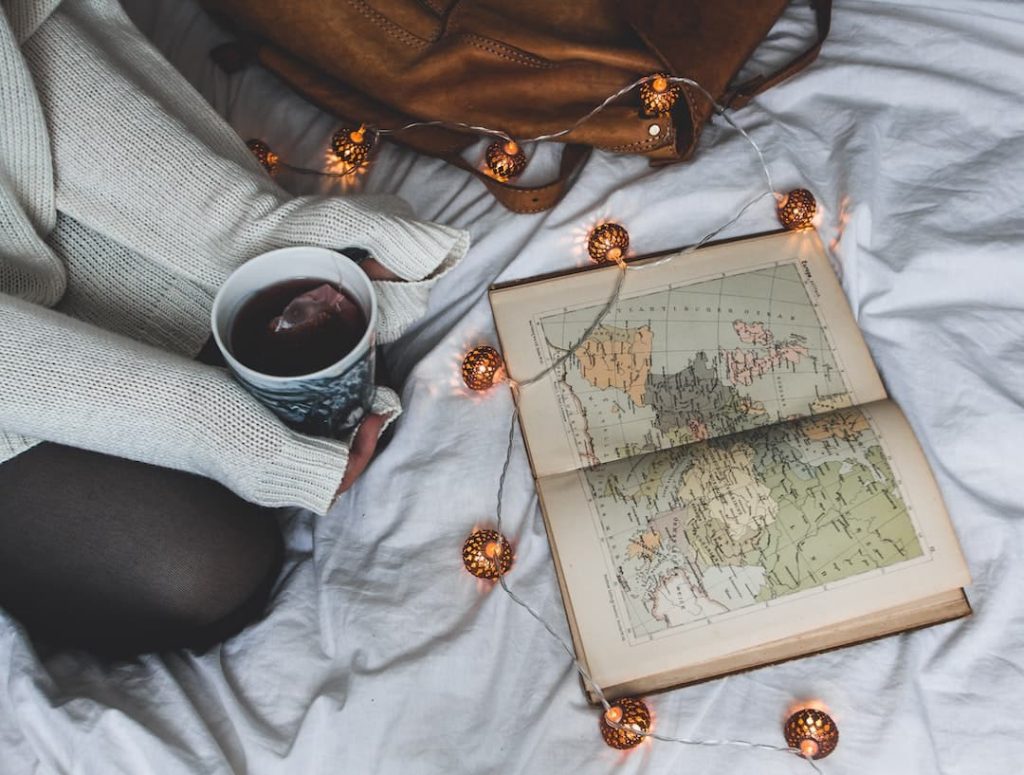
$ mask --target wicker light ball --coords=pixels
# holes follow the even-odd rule
[[[333,152],[339,160],[355,166],[362,166],[367,160],[376,143],[376,134],[368,131],[364,125],[360,125],[357,129],[342,127],[333,135],[331,144]]]
[[[681,90],[680,86],[671,82],[668,75],[659,73],[651,76],[639,86],[639,94],[643,116],[654,117],[669,112],[677,101]]]
[[[474,576],[485,579],[496,579],[509,571],[513,558],[512,548],[508,541],[499,532],[492,530],[476,530],[465,541],[462,554],[464,566]]]
[[[495,178],[503,182],[521,175],[527,164],[527,158],[525,153],[515,141],[496,141],[488,146],[485,154],[486,164]]]
[[[838,729],[833,719],[823,711],[810,708],[804,708],[792,714],[785,724],[784,729],[785,738],[789,747],[798,749],[803,756],[813,759],[821,759],[831,754],[837,746],[839,737]]]
[[[268,173],[274,173],[279,162],[279,158],[277,154],[271,150],[269,146],[261,140],[257,139],[252,139],[247,141],[247,146],[259,162]]]
[[[479,391],[488,389],[503,378],[504,364],[500,355],[492,346],[482,345],[473,348],[464,356],[462,364],[462,376],[465,383],[470,389]]]
[[[625,727],[635,727],[645,733],[650,731],[652,721],[650,712],[645,703],[639,699],[629,698],[624,698],[617,701],[601,716],[600,725],[601,734],[607,745],[620,750],[632,748],[640,744],[644,739],[645,735],[623,728],[612,727],[610,723],[617,723]]]
[[[587,246],[588,252],[592,260],[597,263],[612,261],[616,262],[623,259],[629,246],[629,232],[618,223],[608,222],[599,225],[592,230],[588,238]]]
[[[777,209],[778,217],[782,225],[789,230],[796,230],[810,228],[813,224],[813,219],[817,210],[816,201],[812,193],[802,187],[791,191],[782,197]]]

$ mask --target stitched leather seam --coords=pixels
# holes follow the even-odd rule
[[[509,209],[515,212],[524,214],[541,212],[552,208],[568,192],[565,186],[566,180],[560,179],[544,186],[531,189],[505,189],[506,200],[498,200]],[[525,202],[520,203],[520,200],[544,198],[553,193],[556,195],[555,200],[548,204],[539,204],[530,206]],[[497,200],[498,195],[492,192]]]
[[[522,51],[472,33],[460,33],[461,37],[469,44],[494,55],[530,67],[538,69],[550,69],[554,67],[553,63],[534,57]]]
[[[605,147],[605,151],[620,152],[635,150],[657,148],[667,144],[667,139],[672,135],[666,132],[666,137],[649,138],[646,140],[638,141],[630,144]]]
[[[689,84],[683,84],[683,92],[686,96],[686,102],[690,107],[690,117],[695,118],[697,114],[697,106],[692,89]]]
[[[505,203],[506,207],[514,212],[521,214],[532,214],[545,211],[554,207],[558,200],[560,200],[561,196],[555,201],[548,205],[544,206],[539,205],[531,207],[526,207],[514,204]]]
[[[428,41],[414,35],[396,24],[369,6],[362,0],[348,0],[355,10],[371,22],[383,29],[386,34],[415,48],[422,48],[428,45]]]
[[[702,122],[698,120],[698,107],[696,103],[696,92],[688,84],[683,84],[682,90],[687,102],[690,113],[690,122],[691,126],[690,135],[690,142],[687,148],[679,150],[679,158],[685,159],[694,152],[699,138],[702,132],[704,124],[714,111],[714,105],[709,106],[709,112]],[[705,100],[707,99],[702,93],[700,96]]]
[[[440,15],[444,13],[444,8],[441,4],[440,0],[420,0],[421,3],[426,6],[432,11]]]
[[[567,192],[558,190],[563,186],[564,181],[560,180],[541,187],[532,189],[504,189],[505,200],[499,199],[498,194],[492,191],[492,195],[509,209],[519,213],[530,213],[541,212],[550,208],[555,204],[553,203],[547,205],[539,204],[531,207],[527,202],[523,201],[527,199],[542,198],[553,192],[557,194],[556,201]]]

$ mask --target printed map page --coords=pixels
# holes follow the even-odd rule
[[[920,539],[875,430],[860,408],[849,409],[580,470],[578,474],[603,548],[607,575],[618,580],[612,600],[623,639],[631,643],[654,638],[801,593],[810,593],[851,576],[873,572],[923,555]]]
[[[574,355],[554,376],[565,431],[572,439],[581,467],[674,447],[847,406],[851,403],[848,384],[796,263],[789,262],[688,285],[672,285],[619,301],[596,330],[581,344],[580,338],[599,313],[601,305],[544,314],[536,321],[551,360],[579,342]]]

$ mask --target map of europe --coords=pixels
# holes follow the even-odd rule
[[[579,343],[558,376],[563,418],[581,457],[580,475],[606,552],[609,576],[617,580],[616,606],[623,634],[634,642],[727,615],[921,556],[919,537],[882,446],[865,413],[853,407],[827,337],[795,264],[784,264],[620,301],[586,341],[578,340],[599,309],[567,311],[540,320],[552,357]]]
[[[559,397],[570,434],[575,441],[581,465],[591,465],[771,424],[786,419],[850,405],[847,389],[818,316],[795,264],[787,263],[760,270],[664,289],[619,301],[589,338],[582,342],[560,376]],[[551,314],[540,319],[540,328],[553,356],[576,344],[601,309],[597,306]]]

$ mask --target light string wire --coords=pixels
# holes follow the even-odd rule
[[[761,149],[748,132],[729,115],[725,106],[718,103],[710,92],[699,83],[689,78],[678,76],[647,75],[637,79],[611,95],[566,128],[551,133],[518,139],[522,143],[535,143],[553,140],[569,134],[606,109],[617,100],[638,87],[657,78],[663,78],[669,83],[688,86],[698,91],[708,102],[716,113],[750,144],[757,156],[769,189],[778,201],[782,195],[775,192],[771,174]],[[437,120],[411,122],[398,127],[384,128],[364,124],[365,130],[379,137],[392,136],[411,129],[425,127],[438,127],[462,129],[484,135],[501,138],[508,142],[515,142],[514,138],[504,130],[455,121]],[[303,167],[285,162],[278,157],[277,166],[299,174],[307,174],[331,178],[347,177],[359,171],[364,166],[351,164],[341,171],[327,171]]]
[[[656,260],[633,264],[621,258],[617,262],[616,280],[611,293],[598,314],[573,346],[565,348],[558,357],[531,378],[518,381],[508,375],[508,382],[514,397],[504,459],[498,483],[496,503],[496,532],[501,533],[503,514],[504,490],[515,446],[515,433],[519,416],[518,398],[522,389],[538,382],[565,364],[601,324],[620,299],[627,272],[653,268],[694,252],[734,224],[753,206],[767,196],[780,198],[773,185],[771,174],[762,151],[747,131],[736,123],[702,86],[689,79],[673,77],[672,82],[685,83],[697,89],[710,101],[717,111],[753,148],[767,184],[768,189],[750,200],[730,219],[706,234],[697,242],[681,251]],[[610,727],[647,738],[690,746],[720,747],[728,746],[775,752],[797,757],[811,767],[816,774],[822,772],[813,759],[804,756],[799,749],[736,739],[700,740],[664,735],[632,725],[610,721],[606,715],[604,720]],[[599,701],[606,713],[613,707],[602,690],[578,659],[572,646],[545,620],[543,616],[509,587],[499,563],[495,562],[498,584],[509,598],[533,617],[565,651],[577,672]],[[523,142],[548,140],[568,133],[628,91],[651,78],[646,76],[610,97],[571,127],[558,133],[529,139]]]
[[[291,164],[283,161],[279,159],[276,166],[283,169],[299,174],[311,175],[329,178],[340,178],[347,177],[357,172],[361,167],[354,165],[348,165],[348,168],[344,171],[337,172],[333,171],[327,171],[303,167]]]
[[[720,747],[728,746],[770,751],[795,756],[810,765],[814,772],[820,775],[822,771],[812,759],[805,757],[798,749],[737,739],[699,740],[666,735],[632,725],[612,721],[605,717],[605,722],[614,729],[623,730],[642,737],[689,746]],[[523,609],[544,628],[568,655],[576,671],[598,699],[606,714],[612,706],[603,691],[578,659],[572,646],[544,619],[542,615],[510,588],[499,565],[495,562],[498,583],[509,598]],[[515,446],[515,432],[519,415],[518,404],[514,402],[510,423],[505,457],[499,480],[496,513],[496,531],[501,534],[503,493]],[[518,383],[510,381],[513,391],[517,390]]]
[[[575,345],[567,348],[546,367],[529,379],[517,381],[509,377],[508,382],[517,399],[521,389],[536,383],[563,366],[598,328],[620,299],[627,272],[653,268],[694,252],[738,221],[753,206],[766,196],[771,196],[780,202],[782,195],[775,191],[771,173],[762,150],[746,129],[739,125],[702,85],[692,79],[668,75],[667,82],[693,87],[708,101],[717,115],[746,140],[755,153],[768,189],[750,200],[731,218],[682,251],[654,260],[635,265],[623,259],[618,259],[615,284],[607,300],[594,320],[584,331]],[[690,746],[722,747],[729,746],[777,752],[796,756],[807,763],[817,774],[822,772],[813,760],[803,756],[798,749],[737,739],[715,740],[699,740],[669,736],[606,719],[610,727],[643,737]],[[599,686],[578,659],[572,646],[529,604],[510,588],[499,565],[495,563],[498,570],[497,582],[509,598],[533,617],[565,651],[577,672],[607,712],[612,706]],[[624,95],[659,76],[641,77],[608,97],[565,129],[518,140],[524,144],[550,141],[569,134],[590,120]],[[505,131],[461,122],[433,120],[412,122],[396,128],[365,127],[379,137],[394,135],[418,127],[435,127],[458,128],[514,142],[514,138]],[[515,445],[515,432],[519,416],[518,399],[511,414],[506,452],[499,479],[496,509],[496,531],[501,532],[503,513],[504,489]],[[302,167],[279,160],[277,165],[293,172],[331,178],[346,177],[360,170],[362,165],[352,165],[344,171],[325,171]]]

